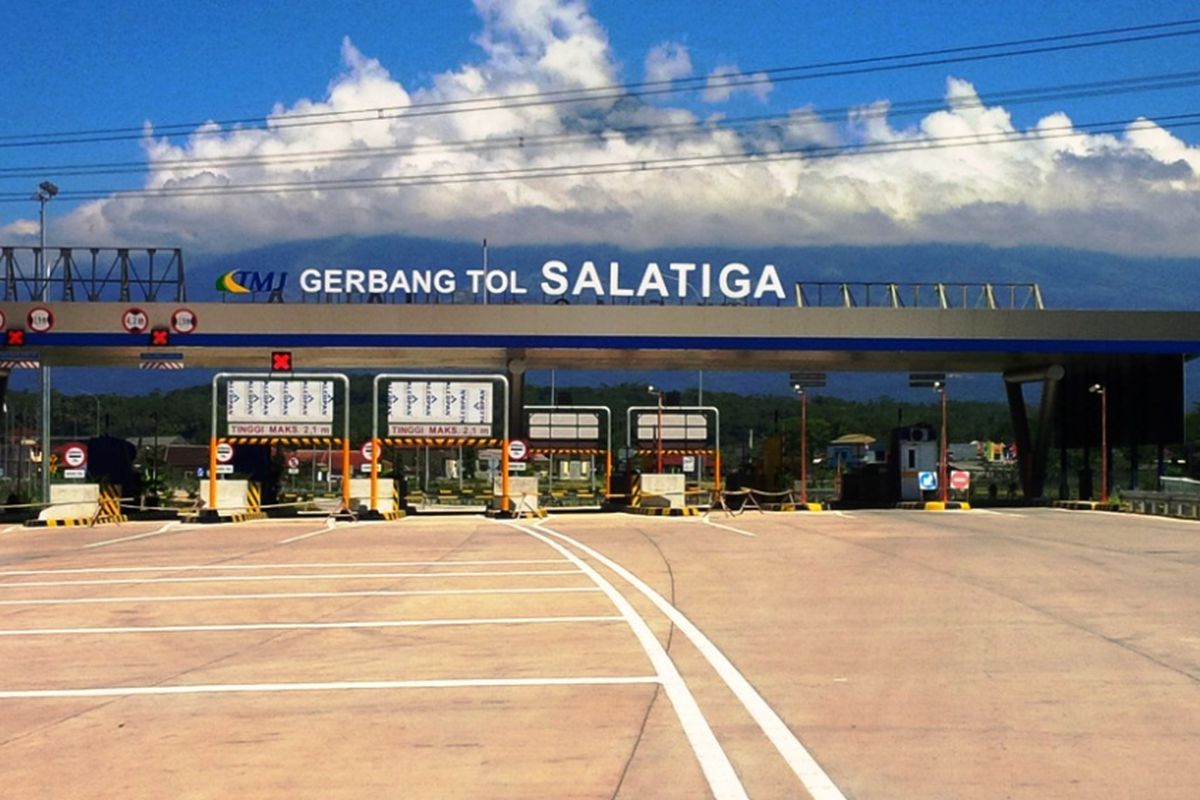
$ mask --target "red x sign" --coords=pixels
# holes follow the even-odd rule
[[[7,337],[6,342],[8,346],[24,346],[25,342],[25,333],[23,329],[10,329],[6,331]]]
[[[292,355],[291,351],[273,351],[271,354],[271,372],[290,372],[293,370]]]
[[[168,346],[170,342],[170,331],[166,328],[155,328],[151,330],[150,341],[150,346]]]

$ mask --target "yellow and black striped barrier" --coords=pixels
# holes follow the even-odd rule
[[[272,436],[231,436],[218,438],[218,443],[226,443],[234,445],[273,445],[277,444],[314,447],[321,446],[341,446],[342,441],[341,437]]]

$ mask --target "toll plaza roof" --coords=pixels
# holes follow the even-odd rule
[[[24,343],[7,345],[5,359],[36,358],[52,366],[136,366],[148,359],[179,360],[189,367],[264,369],[271,350],[291,350],[296,369],[397,367],[426,368],[501,369],[518,356],[527,368],[786,370],[802,367],[832,370],[895,371],[947,368],[971,372],[997,372],[1056,363],[1090,363],[1149,355],[1192,357],[1200,352],[1200,312],[949,308],[898,308],[682,305],[460,304],[11,302],[0,304],[4,329],[23,331]]]

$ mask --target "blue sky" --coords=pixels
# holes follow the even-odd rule
[[[757,70],[1188,19],[1200,15],[1192,2],[989,2],[727,3],[528,0],[461,2],[17,2],[0,8],[0,28],[7,31],[0,136],[262,116],[274,108],[336,110],[406,102],[641,81],[654,48],[686,57],[688,75],[703,77],[720,68]],[[74,243],[156,242],[212,251],[317,235],[397,233],[473,239],[481,229],[507,241],[611,240],[625,235],[631,245],[815,243],[877,244],[943,240],[1087,247],[1141,255],[1198,255],[1200,128],[1164,125],[1138,137],[1084,138],[1047,154],[1038,142],[917,157],[867,157],[776,169],[753,165],[608,179],[520,181],[472,187],[379,190],[353,198],[331,191],[305,205],[301,198],[260,195],[235,200],[55,201],[54,225]],[[699,127],[715,117],[816,112],[817,123],[800,134],[814,147],[1012,130],[1025,136],[1038,123],[1064,125],[1198,112],[1199,87],[1021,104],[989,102],[995,92],[1198,70],[1197,35],[1101,48],[769,85],[771,90],[709,99],[698,93],[649,99],[647,109],[591,108],[590,125],[661,124],[687,117]],[[550,118],[533,113],[340,136],[327,129],[300,137],[216,137],[49,147],[0,147],[0,169],[39,167],[65,191],[264,181],[266,172],[183,171],[155,180],[143,174],[58,177],[55,164],[206,157],[363,146],[572,130],[578,109],[560,109]],[[316,180],[475,169],[770,149],[795,140],[762,142],[761,131],[731,139],[715,136],[671,148],[638,144],[550,154],[502,153],[467,159],[396,159],[349,166],[317,165],[302,172]],[[875,129],[825,109],[946,97],[952,90],[958,98],[978,93],[991,115],[890,115]],[[29,239],[36,205],[0,203],[0,241]],[[0,192],[31,192],[37,179],[0,175]],[[546,56],[563,42],[568,55]]]

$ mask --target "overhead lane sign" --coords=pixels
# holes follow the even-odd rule
[[[390,436],[487,436],[491,434],[493,418],[493,386],[491,382],[434,380],[430,381],[405,380],[389,382],[387,388],[388,427]]]
[[[334,395],[333,382],[321,380],[230,380],[226,388],[226,408],[229,434],[236,435],[276,436],[285,435],[327,436],[332,434]]]

